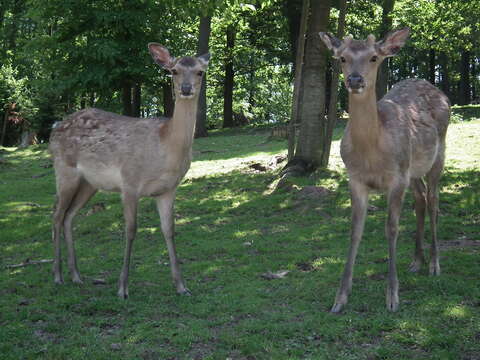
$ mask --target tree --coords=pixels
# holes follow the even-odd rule
[[[206,94],[207,78],[207,74],[203,75],[201,91],[199,95],[199,100],[196,124],[195,135],[196,138],[201,137],[205,137],[208,135],[206,126],[207,120],[207,109]],[[197,49],[197,56],[203,55],[209,51],[209,41],[211,30],[211,16],[203,16],[200,18],[199,31],[199,37]]]
[[[337,106],[339,86],[339,76],[341,70],[338,61],[335,61],[332,66],[332,74],[327,119],[325,126],[325,141],[323,141],[323,147],[321,164],[325,167],[328,165],[334,128],[337,122],[338,114],[338,110]],[[345,20],[347,8],[347,0],[339,0],[339,14],[337,30],[337,38],[342,39],[345,34]]]
[[[326,83],[325,79],[327,48],[322,44],[318,33],[321,31],[326,31],[329,23],[329,18],[331,5],[329,0],[312,0],[310,3],[310,15],[308,20],[304,62],[302,76],[302,85],[299,113],[301,118],[300,129],[294,157],[287,165],[285,173],[301,173],[313,171],[322,165],[322,154],[324,147],[323,143],[326,139],[325,128],[323,123],[326,121],[325,116]]]
[[[378,33],[379,35],[379,39],[382,39],[392,29],[392,25],[393,21],[392,15],[393,7],[394,9],[395,0],[383,0],[382,7],[382,19]],[[377,77],[376,89],[377,99],[380,99],[386,94],[388,85],[389,63],[387,58],[382,64],[379,69]]]
[[[224,93],[223,99],[224,103],[223,118],[223,128],[233,127],[234,123],[233,120],[233,100],[234,78],[235,74],[234,72],[233,55],[235,44],[236,29],[234,24],[229,24],[226,30],[226,49],[227,55],[225,65]]]
[[[305,38],[309,16],[310,6],[309,0],[303,0],[300,22],[298,31],[290,30],[290,34],[294,33],[298,34],[298,39],[296,40],[291,39],[292,46],[297,45],[296,56],[294,63],[295,74],[291,116],[289,124],[288,137],[288,159],[290,162],[293,158],[295,150],[296,132],[296,126],[300,121],[299,117],[300,99],[302,83],[302,78],[303,62],[305,51]],[[292,27],[294,23],[292,19],[290,22]]]

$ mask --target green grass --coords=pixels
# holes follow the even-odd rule
[[[158,226],[159,222],[152,199],[141,200],[138,236],[134,245],[130,279],[130,298],[124,302],[115,296],[124,247],[122,214],[118,194],[100,193],[79,213],[74,229],[79,267],[85,283],[79,286],[70,282],[65,267],[66,285],[54,286],[50,263],[10,269],[5,266],[27,260],[52,259],[50,220],[55,191],[53,170],[44,144],[23,150],[3,149],[0,169],[0,359],[13,359],[393,359],[480,359],[480,202],[480,119],[452,124],[449,130],[446,171],[442,180],[439,235],[442,245],[442,275],[432,279],[424,268],[418,275],[406,271],[412,255],[415,226],[411,195],[407,196],[401,221],[398,255],[401,306],[396,314],[385,310],[385,285],[387,245],[383,234],[386,204],[382,195],[371,196],[374,207],[369,213],[355,271],[353,291],[345,311],[338,316],[329,313],[337,288],[349,242],[350,211],[347,182],[335,140],[330,171],[295,180],[295,187],[290,192],[272,192],[271,185],[282,166],[262,173],[248,167],[251,162],[268,163],[274,155],[285,154],[285,141],[269,140],[266,131],[246,130],[213,133],[209,138],[196,140],[192,168],[179,188],[176,206],[177,249],[192,297],[176,296],[171,279],[166,248]],[[300,199],[296,191],[306,185],[324,186],[332,192],[319,199]],[[264,280],[261,273],[290,270],[284,279]],[[105,210],[90,214],[97,203],[105,204]],[[106,285],[94,285],[93,279],[105,279]]]

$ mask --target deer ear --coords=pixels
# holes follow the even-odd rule
[[[197,57],[197,58],[200,62],[202,64],[203,68],[205,68],[207,67],[211,56],[210,57],[210,53],[206,53],[204,54]]]
[[[396,55],[404,45],[410,33],[410,28],[403,28],[403,29],[391,32],[386,35],[384,39],[376,43],[376,47],[379,54],[385,57],[390,57]]]
[[[166,69],[169,70],[174,66],[174,58],[171,57],[169,52],[167,48],[164,47],[157,43],[149,43],[148,46],[149,51],[152,57],[155,62],[156,63]]]
[[[329,50],[333,51],[334,55],[337,58],[339,56],[338,51],[341,47],[343,43],[342,41],[331,34],[326,32],[320,32],[319,35],[321,39]]]

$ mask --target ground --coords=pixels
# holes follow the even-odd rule
[[[277,163],[286,151],[286,142],[268,139],[268,132],[251,129],[213,132],[210,137],[195,141],[193,166],[179,189],[176,203],[177,249],[191,297],[177,296],[171,280],[167,253],[152,199],[142,199],[139,214],[139,229],[133,252],[128,301],[118,299],[116,294],[124,247],[122,214],[118,194],[97,194],[77,217],[74,233],[83,285],[72,284],[64,267],[66,284],[54,285],[50,262],[16,267],[10,266],[27,262],[52,259],[50,224],[55,191],[53,169],[44,144],[23,150],[3,148],[0,154],[0,358],[5,359],[309,359],[480,359],[480,201],[480,119],[471,119],[454,122],[449,130],[446,170],[441,183],[439,236],[442,247],[442,276],[429,277],[427,267],[416,275],[406,271],[413,253],[415,224],[411,194],[407,197],[402,215],[398,251],[400,291],[400,311],[390,314],[385,307],[387,245],[384,237],[385,199],[378,195],[372,196],[363,242],[360,247],[350,302],[339,316],[329,313],[339,281],[349,243],[350,206],[346,175],[337,151],[342,129],[337,129],[329,171],[318,172],[305,179],[295,179],[283,191],[274,191],[272,186],[284,162]]]

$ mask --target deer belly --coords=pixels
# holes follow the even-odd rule
[[[77,166],[77,168],[81,173],[86,180],[93,186],[98,189],[109,191],[121,191],[122,179],[120,169],[116,167],[85,167],[80,162]]]
[[[177,176],[171,175],[170,176],[165,173],[157,177],[147,178],[143,180],[139,191],[141,196],[158,196],[173,190],[177,187],[183,177],[178,175]]]

